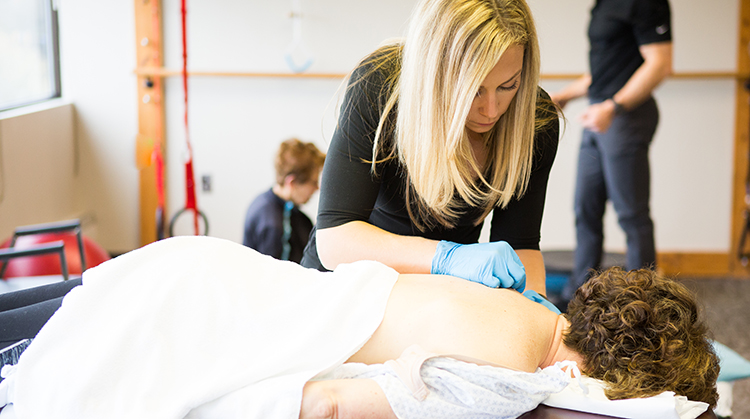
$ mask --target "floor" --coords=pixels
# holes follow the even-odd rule
[[[714,335],[715,340],[724,344],[745,358],[750,360],[750,279],[722,278],[704,278],[698,279],[678,277],[683,283],[695,292],[704,308],[705,318]],[[750,419],[750,378],[735,381],[733,393],[732,419]]]
[[[735,351],[746,359],[750,360],[750,278],[741,279],[735,278],[693,278],[685,276],[675,277],[682,282],[697,295],[700,303],[703,308],[703,315],[713,334],[713,338]],[[738,380],[734,383],[732,408],[733,412],[732,419],[750,419],[750,378]],[[565,273],[572,271],[572,257],[571,252],[543,252],[548,271]],[[604,261],[604,266],[622,265],[625,256],[616,254],[607,254]]]

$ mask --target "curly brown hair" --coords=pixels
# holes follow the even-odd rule
[[[696,298],[684,285],[646,269],[626,271],[620,268],[610,268],[592,278],[579,288],[568,306],[566,317],[571,324],[564,338],[564,343],[584,356],[582,373],[608,383],[606,394],[609,399],[621,399],[653,396],[666,391],[672,391],[689,399],[707,403],[713,408],[717,401],[716,381],[719,373],[719,362],[708,336],[708,328],[699,318]]]
[[[284,183],[284,179],[289,175],[293,175],[298,183],[307,183],[312,177],[317,175],[317,171],[323,167],[325,159],[325,154],[318,149],[312,142],[303,142],[295,138],[291,138],[281,143],[278,150],[275,158],[276,182],[280,185]]]

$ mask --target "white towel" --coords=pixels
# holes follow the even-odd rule
[[[605,415],[610,415],[626,419],[694,419],[704,413],[708,407],[707,403],[689,400],[670,391],[666,391],[658,395],[649,397],[614,400],[609,400],[605,395],[606,384],[601,380],[585,376],[582,376],[576,380],[572,380],[568,386],[560,392],[551,395],[543,403],[549,406]]]
[[[61,306],[22,356],[12,378],[14,408],[19,419],[181,418],[196,409],[189,417],[298,418],[303,384],[320,372],[341,364],[364,344],[380,324],[397,272],[376,262],[359,262],[341,267],[333,273],[322,273],[288,262],[280,262],[231,241],[205,237],[178,237],[157,242],[109,261],[85,272],[82,286],[71,291]]]

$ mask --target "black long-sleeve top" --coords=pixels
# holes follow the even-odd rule
[[[365,65],[354,71],[342,104],[338,126],[331,141],[322,173],[319,208],[315,227],[310,237],[302,262],[303,266],[324,270],[318,257],[315,242],[316,230],[338,226],[353,221],[364,221],[392,233],[408,236],[417,236],[466,244],[478,242],[483,223],[474,225],[483,212],[482,208],[465,206],[465,210],[451,229],[440,225],[421,231],[414,225],[407,212],[405,199],[406,175],[397,158],[390,159],[378,164],[376,176],[371,171],[371,166],[374,135],[385,99],[386,67],[372,71]],[[531,176],[525,195],[515,198],[504,208],[494,208],[489,241],[506,241],[515,249],[539,249],[541,224],[549,175],[557,150],[559,135],[559,122],[555,119],[535,134],[535,149]],[[392,130],[382,138],[387,150],[393,139]],[[395,114],[390,114],[390,121],[395,120]],[[539,93],[548,96],[541,88]]]

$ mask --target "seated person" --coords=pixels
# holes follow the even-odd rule
[[[172,377],[191,376],[200,363],[201,374],[215,372],[212,362],[226,362],[232,374],[244,367],[256,368],[257,360],[273,355],[291,341],[294,361],[313,352],[337,351],[331,358],[372,365],[399,358],[406,349],[415,345],[435,356],[452,357],[529,373],[562,361],[576,361],[583,373],[609,383],[608,398],[648,397],[668,390],[714,407],[717,397],[715,384],[719,367],[704,325],[699,319],[695,297],[682,285],[647,270],[627,272],[614,268],[598,275],[578,290],[565,315],[558,315],[511,289],[493,289],[451,276],[400,274],[376,262],[359,262],[325,273],[275,261],[229,241],[205,237],[178,237],[158,242],[117,258],[84,273],[84,286],[75,289],[48,323],[21,358],[18,371],[26,388],[16,387],[15,396],[30,401],[24,408],[71,410],[62,405],[79,402],[79,398],[96,397],[98,407],[107,410],[109,393],[90,394],[91,382],[81,386],[65,385],[72,375],[85,374],[89,362],[107,367],[94,373],[126,399],[128,408],[149,402],[131,394],[150,394],[147,385],[174,396],[194,393],[164,385],[148,366],[157,365]],[[302,383],[297,409],[301,418],[356,417],[367,409],[376,418],[396,418],[382,389],[372,379],[305,381],[337,364],[319,365]],[[307,323],[327,307],[342,306],[349,311],[332,315],[336,324],[322,332],[308,329]],[[215,332],[225,311],[240,330],[253,335],[247,348],[240,346],[243,338],[234,329],[217,341]],[[186,344],[165,342],[164,333],[187,321]],[[353,331],[364,338],[339,351],[333,331],[348,338]],[[39,402],[34,397],[41,386],[49,388],[59,406]],[[374,311],[379,298],[384,308],[367,322],[355,317],[356,311]],[[154,344],[137,345],[133,342],[151,342],[149,336],[155,336],[160,348],[171,347],[188,355],[154,350]],[[138,304],[117,303],[120,296],[131,292],[139,298]],[[289,374],[287,360],[279,368],[268,370],[268,377]],[[110,353],[102,336],[114,335],[119,339],[111,342],[117,353]],[[249,307],[227,304],[226,298],[256,302]],[[206,353],[193,353],[206,338],[213,343]],[[133,376],[137,386],[129,385],[128,377],[111,378],[120,371]],[[64,370],[57,375],[47,372],[41,363]],[[188,384],[202,386],[212,381],[204,377]],[[266,335],[261,332],[268,318],[274,321]],[[120,327],[114,331],[106,316],[112,316]],[[180,305],[184,303],[189,320],[181,318]],[[168,396],[155,397],[157,406],[163,406]],[[144,292],[143,284],[155,284],[155,291]],[[242,386],[270,380],[256,377]],[[162,316],[176,323],[162,324]],[[80,393],[64,393],[79,386]],[[321,288],[320,297],[309,294]],[[140,333],[152,329],[153,335]],[[96,308],[98,316],[89,315]],[[180,357],[190,361],[180,364]]]
[[[290,260],[299,263],[313,226],[312,221],[298,207],[305,204],[318,189],[318,179],[326,156],[312,143],[304,143],[297,139],[290,139],[281,143],[275,159],[276,182],[270,190],[256,197],[247,210],[244,226],[243,244],[260,252],[282,260]]]

